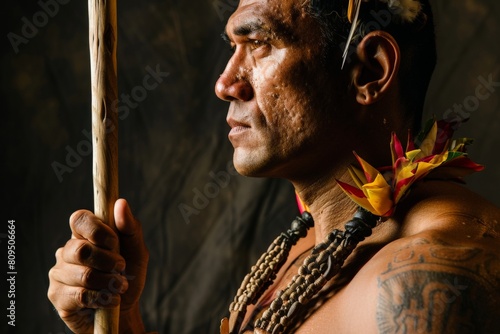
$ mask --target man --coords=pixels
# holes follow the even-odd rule
[[[254,331],[259,334],[272,331],[254,327],[255,322],[290,283],[314,245],[322,245],[335,229],[343,229],[358,208],[338,184],[352,183],[348,170],[355,161],[352,150],[376,167],[391,165],[390,141],[392,131],[404,139],[407,129],[419,124],[425,92],[434,64],[432,15],[427,1],[362,1],[358,13],[357,1],[242,0],[228,22],[225,34],[234,52],[216,86],[216,95],[230,103],[227,121],[231,128],[229,138],[234,147],[234,165],[242,175],[261,177],[279,177],[288,179],[314,219],[315,229],[293,246],[286,261],[276,273],[276,278],[247,310],[240,326],[223,324],[222,332]],[[292,326],[277,331],[305,333],[500,333],[497,319],[500,314],[500,258],[499,209],[450,179],[450,175],[442,173],[415,183],[385,220],[373,229],[373,235],[362,242],[347,259],[339,273],[322,286],[324,293],[313,296],[312,303],[295,303],[292,308],[302,308],[302,317]],[[87,211],[77,211],[69,218],[73,237],[56,254],[57,263],[50,272],[49,298],[69,328],[78,333],[92,332],[91,309],[116,305],[121,301],[120,331],[144,334],[138,303],[144,284],[148,257],[139,222],[135,220],[124,199],[115,204],[116,233]],[[348,51],[344,67],[341,43],[345,41],[354,24],[356,44],[347,43]],[[384,10],[386,24],[374,30],[369,25]],[[120,273],[126,268],[127,274],[136,277],[129,282]],[[121,253],[115,252],[119,241]],[[109,292],[104,299],[102,289]],[[317,282],[305,282],[311,286]]]

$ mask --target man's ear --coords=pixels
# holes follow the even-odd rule
[[[366,35],[357,47],[358,62],[354,67],[352,74],[353,86],[356,90],[356,98],[357,102],[363,105],[369,105],[374,103],[381,99],[396,81],[400,63],[400,50],[398,45],[394,38],[389,34],[383,31],[373,31]]]

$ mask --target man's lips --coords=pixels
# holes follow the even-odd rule
[[[235,120],[231,118],[230,117],[227,121],[227,122],[231,128],[230,132],[229,133],[229,137],[233,137],[251,128],[249,125]]]

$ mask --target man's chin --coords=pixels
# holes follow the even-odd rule
[[[258,177],[262,176],[254,167],[248,164],[246,164],[234,162],[234,166],[237,172],[241,175],[247,177]]]
[[[244,176],[251,177],[276,177],[272,173],[272,167],[269,159],[265,159],[255,151],[251,152],[254,154],[248,154],[248,152],[242,152],[242,150],[236,149],[233,158],[233,163],[235,168],[238,173]]]
[[[233,157],[233,163],[235,168],[238,173],[244,176],[251,177],[262,177],[267,175],[263,174],[262,175],[263,163],[253,155],[246,152],[240,148],[236,148]]]

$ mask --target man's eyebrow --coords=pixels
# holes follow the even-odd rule
[[[269,31],[269,29],[264,29],[264,25],[260,22],[248,22],[246,23],[238,26],[234,28],[233,33],[238,36],[245,36],[250,34],[254,32],[267,31]]]
[[[254,32],[263,32],[270,33],[270,29],[265,28],[263,24],[260,22],[249,22],[238,26],[233,29],[232,33],[237,36],[246,36]],[[227,43],[230,44],[231,40],[226,30],[224,30],[224,31],[221,35],[222,39]]]

